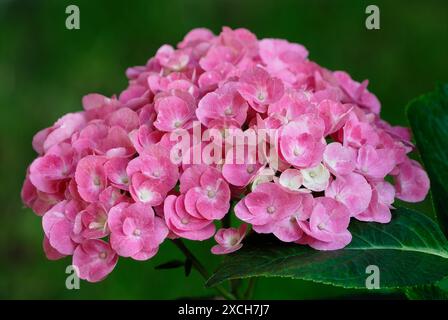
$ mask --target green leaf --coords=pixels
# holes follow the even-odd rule
[[[191,259],[187,258],[185,262],[184,268],[185,276],[188,277],[191,273],[192,267],[192,263],[193,263]]]
[[[414,287],[406,289],[405,293],[408,299],[413,300],[448,300],[448,292],[439,287],[437,284],[433,284],[435,285],[427,285],[418,287]]]
[[[438,86],[435,91],[420,97],[410,102],[407,109],[407,113],[418,148],[431,182],[431,191],[438,219],[445,234],[448,235],[448,201],[445,200],[448,195],[448,89],[448,84]]]
[[[388,224],[369,223],[353,221],[350,226],[350,230],[353,236],[352,242],[344,249],[335,251],[318,251],[302,245],[284,243],[276,240],[271,237],[257,235],[250,237],[241,250],[226,257],[221,265],[207,282],[206,286],[213,286],[226,280],[251,277],[289,277],[350,288],[365,288],[366,278],[371,274],[366,274],[366,268],[370,265],[378,265],[380,272],[380,288],[385,289],[430,284],[442,279],[448,274],[448,243],[437,225],[429,218],[423,214],[406,208],[400,208],[394,211],[392,222]]]
[[[167,262],[156,266],[155,269],[172,269],[182,267],[186,264],[185,263],[184,261],[176,260],[172,260]]]

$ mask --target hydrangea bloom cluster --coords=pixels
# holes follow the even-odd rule
[[[258,39],[249,30],[224,28],[218,36],[206,29],[192,29],[177,46],[163,45],[145,65],[127,69],[128,87],[117,96],[108,97],[98,94],[88,94],[82,98],[83,111],[65,115],[52,126],[37,133],[32,142],[38,156],[28,168],[22,191],[23,202],[42,218],[45,253],[50,260],[72,255],[80,277],[93,282],[101,280],[112,271],[121,256],[143,261],[154,256],[165,239],[182,238],[193,240],[205,240],[214,237],[217,243],[212,249],[213,254],[227,254],[242,247],[248,224],[256,233],[271,233],[282,241],[308,245],[318,250],[337,250],[349,244],[352,238],[348,228],[351,219],[388,223],[391,218],[391,209],[395,198],[410,202],[422,201],[428,192],[429,180],[421,165],[407,156],[413,150],[409,129],[391,126],[380,118],[380,102],[367,88],[367,80],[359,84],[345,72],[328,70],[309,60],[307,50],[301,45],[278,39]],[[227,133],[230,129],[259,138],[255,144],[244,140],[236,145],[230,143]],[[217,229],[220,220],[233,213],[241,222],[239,228]],[[219,133],[215,139],[197,139],[195,132],[203,135],[211,128]],[[191,138],[185,148],[172,136],[179,132]],[[233,152],[240,146],[244,153]],[[267,130],[276,135],[264,135]],[[185,161],[198,157],[200,161]]]

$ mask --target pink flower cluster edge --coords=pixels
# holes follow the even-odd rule
[[[278,39],[258,39],[249,30],[224,28],[218,36],[206,29],[193,29],[175,48],[164,44],[145,65],[126,70],[129,86],[117,96],[108,97],[94,93],[82,97],[83,111],[65,115],[52,126],[36,133],[32,146],[39,155],[29,166],[21,194],[24,203],[41,217],[44,234],[43,247],[48,258],[52,260],[71,255],[80,278],[93,282],[103,280],[114,268],[120,256],[144,261],[154,256],[165,239],[183,238],[200,241],[214,237],[217,244],[210,250],[215,254],[226,254],[241,248],[248,226],[256,233],[271,233],[282,241],[306,245],[318,250],[337,250],[350,243],[351,237],[348,227],[351,219],[389,223],[395,198],[410,202],[423,201],[429,189],[429,179],[420,164],[407,156],[413,149],[408,128],[392,126],[380,118],[380,102],[367,88],[368,81],[356,82],[344,71],[329,71],[308,59],[308,51],[301,45]],[[173,133],[182,130],[192,136],[194,123],[200,123],[200,130],[216,129],[223,133],[230,128],[256,134],[268,128],[278,133],[267,146],[277,145],[274,153],[252,154],[248,152],[238,164],[224,152],[218,155],[219,161],[212,163],[173,162],[172,153],[178,143],[171,138]],[[241,222],[239,228],[217,228],[218,223],[233,212]],[[192,141],[191,150],[217,141]],[[182,158],[185,154],[175,153]]]

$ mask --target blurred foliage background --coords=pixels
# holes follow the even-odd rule
[[[382,116],[394,125],[407,125],[404,108],[410,99],[434,88],[436,82],[448,81],[448,2],[443,0],[409,1],[402,0],[384,1],[317,0],[313,1],[213,0],[114,1],[110,0],[0,0],[0,202],[2,206],[0,217],[0,298],[75,298],[164,299],[206,296],[214,292],[204,288],[202,279],[195,271],[186,279],[182,270],[154,270],[155,265],[182,257],[172,243],[166,242],[154,259],[143,263],[122,258],[113,273],[103,282],[96,284],[81,283],[81,289],[69,291],[65,287],[65,269],[70,263],[70,258],[54,262],[46,260],[41,248],[42,232],[40,219],[21,205],[20,190],[26,169],[35,156],[31,146],[32,136],[40,129],[49,126],[63,114],[81,109],[81,97],[86,93],[97,92],[109,95],[120,92],[126,85],[124,71],[128,66],[144,64],[163,43],[176,44],[193,27],[206,27],[218,33],[222,26],[247,27],[259,37],[277,37],[304,44],[309,50],[311,59],[330,69],[346,70],[357,80],[369,79],[371,89],[383,103]],[[254,298],[291,299],[354,297],[364,293],[306,282],[286,279],[259,279]],[[211,242],[188,244],[211,271],[219,262],[219,257],[210,255]],[[381,30],[368,31],[365,27],[365,9],[368,4],[378,4],[381,14]],[[81,30],[66,30],[65,25],[65,9],[71,3],[80,7]],[[432,214],[427,200],[420,208]]]

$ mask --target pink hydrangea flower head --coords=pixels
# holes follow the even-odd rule
[[[187,191],[185,195],[185,204],[187,211],[197,213],[204,218],[209,220],[222,219],[228,211],[230,207],[230,188],[223,178],[221,172],[212,167],[208,167],[201,175],[199,179],[199,185]]]
[[[368,80],[366,80],[361,83],[354,81],[346,72],[342,71],[337,71],[332,74],[337,80],[340,86],[346,94],[350,102],[354,102],[365,108],[369,111],[373,112],[377,114],[380,112],[381,106],[379,101],[376,96],[371,93],[367,90]]]
[[[267,66],[267,70],[281,79],[289,83],[293,83],[296,77],[293,72],[295,67],[307,58],[309,52],[302,45],[291,43],[285,40],[275,39],[264,39],[259,42],[259,53],[263,63]]]
[[[108,126],[118,126],[125,130],[129,132],[137,128],[138,128],[140,120],[138,114],[134,111],[125,107],[118,109],[108,116],[107,120]]]
[[[229,83],[215,91],[207,94],[199,101],[197,111],[196,109],[196,114],[200,122],[209,128],[211,123],[214,120],[235,122],[240,126],[242,126],[246,119],[248,105],[246,101],[242,98],[236,89],[236,85],[232,83]]]
[[[281,173],[279,180],[278,180],[280,185],[293,191],[299,191],[299,190],[303,183],[303,177],[302,172],[296,169],[287,169]]]
[[[29,176],[27,176],[22,187],[21,193],[21,197],[23,202],[27,207],[31,208],[37,215],[41,216],[59,202],[65,199],[64,194],[60,192],[52,193],[47,193],[39,191],[32,183],[29,178]]]
[[[355,148],[359,148],[366,145],[378,146],[380,138],[374,126],[368,122],[363,122],[358,119],[355,115],[351,114],[351,115],[345,124],[343,128],[343,142],[344,146],[350,146]]]
[[[212,220],[209,220],[204,218],[198,214],[192,214],[187,211],[185,205],[185,195],[181,195],[178,197],[171,195],[168,196],[164,202],[164,217],[169,230],[179,237],[199,241],[209,239],[215,232],[215,227]]]
[[[163,137],[164,133],[157,130],[152,130],[146,125],[142,125],[137,129],[130,132],[129,136],[135,149],[136,149],[138,153],[145,153],[145,149],[150,147],[158,143]]]
[[[180,71],[188,65],[190,58],[188,51],[180,50],[175,50],[172,46],[168,45],[164,45],[156,52],[156,58],[162,66],[172,71]]]
[[[78,213],[75,219],[74,226],[74,233],[79,237],[87,239],[97,239],[102,238],[108,235],[109,231],[107,225],[107,221],[108,217],[106,209],[99,203],[93,203],[88,206],[83,210]]]
[[[167,96],[157,100],[157,118],[154,123],[154,126],[159,130],[168,132],[183,128],[189,128],[191,125],[191,121],[194,115],[194,111],[190,105],[186,101],[179,97],[175,96]]]
[[[284,242],[292,242],[297,241],[303,237],[303,231],[300,226],[296,217],[292,215],[291,217],[287,217],[275,223],[273,227],[264,228],[257,227],[257,232],[262,233],[267,233],[271,232],[279,239]]]
[[[104,108],[105,110],[109,106],[113,106],[117,107],[121,104],[117,101],[115,97],[111,98],[109,98],[103,95],[96,93],[92,93],[84,96],[83,96],[82,100],[82,104],[85,111],[87,111]],[[115,110],[115,108],[110,108],[109,111],[111,111],[111,109]]]
[[[46,154],[34,160],[29,169],[29,178],[31,182],[36,188],[38,190],[42,192],[51,194],[56,193],[60,190],[60,184],[72,176],[74,168],[74,154],[73,149],[69,144],[63,143],[62,144],[53,146]]]
[[[107,159],[104,157],[91,155],[93,156],[87,156],[79,161],[76,169],[75,176],[76,182],[78,187],[78,191],[83,200],[89,202],[94,202],[98,201],[99,194],[107,187],[107,178],[105,170],[104,165]]]
[[[47,237],[44,234],[43,244],[42,242],[44,252],[48,260],[58,260],[64,258],[66,255],[59,253],[56,249],[52,247]]]
[[[371,183],[372,191],[372,195],[370,203],[368,208],[363,212],[357,215],[356,219],[363,221],[372,221],[380,223],[387,223],[391,221],[392,215],[390,210],[394,201],[395,193],[395,188],[389,183],[385,181]]]
[[[51,148],[63,142],[68,140],[74,133],[79,131],[86,125],[86,121],[85,116],[81,113],[69,113],[61,118],[48,130],[43,135],[43,132],[38,133],[33,141],[34,146],[36,151],[40,153],[43,151],[47,152]]]
[[[252,186],[252,190],[255,190],[258,185],[276,180],[277,177],[275,176],[276,172],[275,170],[269,167],[265,167],[261,169],[260,169],[257,174],[253,179]]]
[[[291,208],[290,215],[283,219],[275,223],[272,229],[272,233],[280,240],[286,242],[294,242],[300,240],[304,234],[302,229],[299,224],[299,221],[304,221],[308,220],[311,215],[314,205],[314,199],[311,194],[303,193],[297,193],[293,195],[294,199],[294,204]],[[257,227],[257,232],[264,231]],[[268,232],[272,228],[265,228]]]
[[[101,141],[97,148],[97,153],[102,154],[110,158],[113,157],[128,157],[132,156],[135,152],[135,150],[130,139],[127,131],[122,128],[118,126],[112,126],[108,130],[107,136]]]
[[[104,163],[104,170],[107,178],[114,187],[124,190],[129,190],[129,178],[126,171],[127,166],[129,162],[129,159],[123,158],[113,158]]]
[[[111,232],[110,241],[112,248],[116,251],[118,255],[125,257],[131,257],[137,260],[146,260],[152,257],[157,253],[159,246],[164,240],[168,234],[168,229],[163,220],[155,215],[151,206],[140,203],[129,204],[125,203],[121,203],[110,209],[108,217],[108,225]]]
[[[266,225],[281,220],[289,215],[297,203],[297,199],[286,189],[272,182],[268,182],[259,185],[254,191],[250,193],[243,199],[239,201],[235,208],[235,214],[240,219],[255,226]]]
[[[218,231],[215,236],[215,240],[218,244],[211,248],[211,252],[216,255],[227,254],[234,252],[238,250],[243,246],[242,241],[246,235],[247,225],[243,224],[238,228],[229,228],[225,229],[223,228]]]
[[[182,49],[188,47],[194,47],[202,43],[207,43],[213,39],[214,38],[214,34],[209,30],[205,28],[197,28],[190,31],[186,34],[184,38],[178,45],[178,47]]]
[[[180,185],[179,184],[179,189],[181,193],[185,193],[194,188],[200,185],[200,179],[202,174],[206,171],[207,167],[206,165],[193,165],[184,170],[179,179]]]
[[[353,107],[347,104],[343,104],[330,100],[324,100],[319,103],[318,107],[318,112],[320,117],[324,120],[325,124],[325,135],[331,134],[339,130],[345,123],[348,117],[350,112],[353,108]]]
[[[207,71],[214,70],[224,63],[228,63],[234,65],[244,65],[251,62],[254,57],[256,56],[258,48],[257,38],[249,30],[241,28],[233,30],[227,27],[224,27],[220,35],[212,42],[212,46],[207,51],[204,57],[201,58],[200,63],[201,68]]]
[[[50,246],[63,255],[72,255],[77,243],[74,241],[77,240],[74,233],[75,221],[77,214],[82,210],[81,203],[74,201],[69,201],[65,200],[60,202],[45,213],[42,219],[42,224],[45,235],[48,239]]]
[[[240,79],[240,85],[238,89],[240,93],[248,102],[252,108],[259,112],[266,112],[268,105],[277,101],[281,98],[284,92],[284,87],[282,82],[280,79],[271,77],[268,72],[260,67],[255,67],[248,70],[243,73]]]
[[[316,165],[318,166],[300,170],[303,178],[303,183],[304,187],[312,191],[319,192],[325,190],[329,184],[330,180],[330,171],[322,164]]]
[[[297,91],[289,88],[284,90],[285,91],[282,97],[276,102],[269,105],[268,110],[268,114],[271,118],[276,119],[280,119],[284,124],[297,119],[300,115],[313,112],[315,108],[310,100],[310,94],[305,91]]]
[[[374,179],[382,179],[394,169],[396,165],[394,154],[394,150],[388,149],[377,149],[370,145],[367,145],[362,147],[358,150],[358,154],[356,164],[357,170],[367,177]]]
[[[176,185],[178,178],[178,167],[171,162],[167,151],[163,148],[156,146],[154,148],[148,149],[145,153],[130,161],[127,167],[127,176],[130,177],[130,187],[129,187],[132,198],[136,201],[149,204],[154,206],[160,204],[165,197],[168,191],[172,189]]]
[[[264,168],[264,163],[263,159],[260,159],[257,148],[253,148],[246,145],[240,146],[236,145],[226,154],[226,158],[222,168],[222,174],[227,182],[235,186],[242,187],[246,186],[253,181],[262,168]]]
[[[228,27],[223,27],[221,34],[218,37],[218,42],[221,44],[230,48],[235,52],[237,52],[241,55],[249,58],[253,58],[257,55],[258,49],[258,42],[256,37],[253,33],[248,30],[244,28],[238,28],[233,30]]]
[[[324,152],[323,157],[323,162],[330,172],[337,176],[341,175],[345,175],[350,173],[354,171],[356,162],[356,150],[349,147],[344,147],[338,142],[334,142],[327,145]]]
[[[132,200],[129,196],[123,193],[123,191],[115,187],[111,186],[110,186],[100,193],[99,198],[99,202],[102,207],[107,211],[109,211],[112,207],[121,202],[131,202]]]
[[[132,109],[135,109],[145,104],[147,95],[149,94],[147,87],[137,83],[131,83],[125,90],[121,92],[118,99],[123,105]]]
[[[95,239],[87,240],[78,246],[77,247],[73,254],[73,264],[76,268],[79,278],[84,279],[90,282],[97,282],[103,280],[114,268],[118,260],[118,256],[106,241]]]
[[[310,237],[306,242],[312,247],[319,250],[335,250],[345,247],[351,240],[351,235],[347,228],[350,221],[350,213],[347,207],[341,203],[330,198],[325,197],[315,198],[314,210],[313,208],[309,222],[299,222],[300,225],[305,233]]]
[[[395,178],[396,197],[401,200],[409,202],[418,202],[424,200],[429,190],[430,184],[428,176],[419,163],[413,160],[407,160],[398,166],[398,173]]]
[[[289,123],[282,129],[280,136],[280,151],[285,160],[292,165],[299,168],[303,168],[314,167],[322,161],[323,154],[325,147],[325,142],[323,138],[324,123],[321,119],[314,115],[310,114],[306,114],[301,116],[296,120]]]
[[[430,184],[428,176],[420,164],[410,158],[408,154],[415,149],[409,129],[393,126],[381,119],[379,100],[367,90],[368,81],[358,82],[345,72],[329,70],[308,59],[308,51],[301,45],[278,39],[258,39],[249,30],[224,27],[218,36],[203,28],[191,30],[177,46],[163,45],[144,65],[127,68],[128,85],[120,92],[109,97],[94,92],[82,98],[82,111],[65,115],[33,137],[32,145],[38,156],[27,169],[21,193],[22,201],[41,217],[44,234],[43,248],[47,258],[53,260],[72,255],[80,277],[92,282],[99,281],[112,271],[119,256],[145,261],[154,256],[166,237],[201,241],[215,237],[217,244],[211,249],[214,254],[225,254],[239,249],[248,227],[256,233],[271,234],[283,242],[308,245],[317,250],[336,250],[344,247],[352,240],[348,228],[350,219],[388,224],[392,218],[395,198],[410,202],[422,201],[428,193]],[[216,229],[215,225],[230,214],[233,202],[236,217],[244,223],[239,228]]]
[[[372,194],[372,190],[369,184],[362,175],[355,173],[350,173],[350,174],[336,178],[328,187],[325,191],[325,195],[338,201],[346,205],[352,216],[355,216],[368,208]]]

